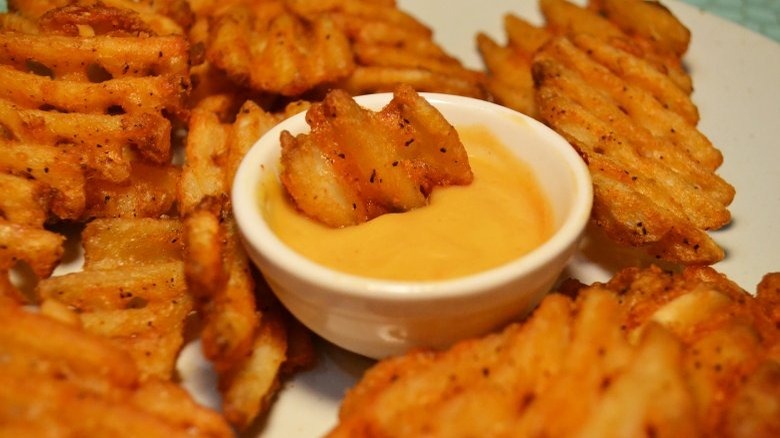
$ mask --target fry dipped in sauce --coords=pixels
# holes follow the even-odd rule
[[[427,205],[432,190],[437,186],[468,185],[473,181],[473,176],[466,151],[455,129],[437,110],[410,87],[401,85],[395,90],[393,99],[382,110],[375,112],[362,108],[345,91],[333,90],[321,103],[313,104],[305,117],[311,128],[310,133],[295,136],[284,130],[280,138],[282,149],[280,180],[298,209],[306,215],[330,227],[342,227],[362,223],[386,213],[402,212]]]

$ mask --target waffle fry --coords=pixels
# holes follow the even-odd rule
[[[455,130],[438,111],[408,86],[398,86],[389,105],[376,112],[362,108],[344,91],[331,91],[322,102],[314,104],[305,116],[312,133],[294,136],[285,130],[280,137],[282,150],[280,179],[298,209],[308,216],[330,227],[340,227],[358,224],[387,213],[407,211],[427,204],[430,193],[436,186],[469,185],[473,178],[466,151]]]
[[[34,314],[19,307],[2,305],[0,315],[4,323],[0,329],[0,353],[5,358],[0,366],[5,391],[0,396],[0,416],[4,434],[27,436],[55,435],[166,436],[193,436],[229,437],[233,434],[229,427],[217,413],[196,404],[185,391],[170,382],[154,379],[143,379],[130,356],[107,340],[85,332],[77,325],[65,323],[42,314]],[[48,312],[51,307],[45,306],[42,311]]]
[[[445,351],[418,351],[382,361],[369,370],[358,385],[349,391],[342,405],[339,424],[330,432],[330,437],[375,435],[394,436],[474,436],[490,431],[492,436],[635,436],[649,433],[658,436],[770,436],[778,425],[777,382],[778,364],[777,347],[780,337],[766,301],[771,294],[776,300],[776,290],[756,299],[710,268],[689,268],[675,275],[653,267],[646,269],[631,268],[620,272],[607,283],[588,286],[573,282],[562,285],[562,293],[548,296],[527,320],[511,325],[499,333],[462,342]],[[765,399],[760,412],[748,408],[750,400]]]
[[[82,325],[86,331],[106,337],[131,354],[142,375],[168,379],[172,376],[176,359],[183,344],[183,331],[186,318],[193,308],[193,302],[186,289],[182,259],[181,221],[174,219],[99,219],[89,223],[82,234],[82,242],[85,252],[85,265],[82,271],[44,279],[37,285],[37,293],[43,300],[56,300],[77,311]],[[161,242],[158,246],[150,247],[141,241]]]
[[[564,0],[540,0],[540,8],[545,21],[542,26],[536,26],[516,16],[507,15],[503,22],[508,41],[503,46],[484,34],[477,35],[478,47],[489,72],[487,86],[496,101],[544,121],[569,140],[588,163],[597,190],[593,219],[611,239],[623,245],[643,247],[654,257],[675,263],[689,264],[714,263],[724,257],[724,252],[707,233],[730,222],[728,207],[734,196],[734,188],[715,174],[723,159],[721,154],[696,127],[699,119],[698,109],[691,99],[692,83],[680,63],[690,41],[690,33],[671,12],[658,4],[631,0],[625,2],[593,1],[585,8]]]
[[[288,348],[287,332],[294,323],[285,319],[270,292],[255,280],[242,246],[230,212],[229,193],[233,174],[241,158],[261,134],[283,118],[285,114],[270,114],[249,100],[241,106],[232,124],[222,120],[232,119],[235,100],[232,96],[212,96],[201,101],[193,111],[187,140],[186,161],[179,190],[179,206],[184,217],[185,273],[188,286],[195,299],[204,324],[201,337],[205,357],[212,362],[219,377],[219,388],[223,398],[223,411],[229,422],[239,429],[244,429],[267,410],[285,372],[294,370],[285,366]],[[291,351],[304,351],[291,362],[306,367],[314,361],[309,337],[293,338],[298,345]],[[291,105],[289,111],[295,111],[306,106]]]
[[[189,89],[188,43],[180,36],[156,37],[133,11],[107,7],[101,4],[59,6],[45,2],[31,2],[16,6],[30,13],[24,16],[6,14],[0,38],[0,80],[4,85],[0,90],[1,139],[0,170],[5,185],[14,190],[14,195],[7,198],[3,216],[14,225],[17,235],[7,242],[21,244],[34,235],[37,243],[46,236],[50,253],[34,262],[22,254],[23,248],[8,246],[5,251],[13,262],[4,263],[3,269],[11,269],[17,260],[26,260],[38,277],[48,277],[62,254],[64,238],[42,227],[61,220],[78,221],[96,217],[160,216],[171,211],[177,171],[173,166],[171,142],[172,120],[188,117],[184,99]],[[29,23],[13,27],[7,23]],[[18,213],[21,206],[25,206],[25,214]]]
[[[691,78],[682,66],[682,57],[687,50],[691,34],[683,24],[669,11],[655,2],[649,6],[645,2],[632,0],[623,2],[591,1],[587,7],[582,7],[565,0],[541,0],[539,4],[545,22],[538,26],[511,14],[505,15],[503,26],[508,40],[503,46],[485,34],[477,34],[477,44],[488,71],[486,85],[497,102],[534,117],[538,117],[538,111],[532,99],[534,94],[530,71],[533,55],[552,36],[585,34],[608,42],[622,50],[644,60],[642,68],[645,76],[668,76],[678,90],[672,91],[677,102],[687,106],[688,115],[694,125],[698,120],[698,113],[688,97],[693,90]],[[665,36],[667,30],[676,36]],[[631,22],[643,22],[632,27]],[[666,37],[674,41],[661,40]]]
[[[197,34],[195,41],[203,42],[209,64],[222,70],[236,84],[264,93],[275,93],[295,99],[303,96],[319,98],[330,89],[343,88],[353,95],[392,90],[400,83],[408,83],[420,91],[446,92],[483,98],[482,73],[468,69],[434,42],[430,29],[413,17],[399,9],[393,2],[378,2],[355,0],[321,2],[309,0],[278,0],[271,2],[238,1],[220,4],[208,1],[198,2],[192,6],[197,18],[193,29]],[[257,65],[274,66],[270,68],[252,68]],[[209,24],[205,18],[218,17]]]
[[[121,0],[82,0],[75,2],[71,0],[10,0],[8,4],[10,10],[34,21],[39,19],[50,10],[64,7],[76,3],[80,6],[93,6],[99,3],[112,8],[131,11],[136,14],[140,21],[144,22],[152,32],[158,35],[183,35],[192,23],[193,17],[188,1],[183,0],[143,1]]]
[[[244,5],[236,5],[221,13],[211,26],[206,54],[210,62],[226,72],[233,81],[261,92],[276,93],[288,96],[297,96],[320,85],[334,82],[348,75],[354,66],[347,39],[334,25],[332,21],[324,17],[315,17],[309,21],[287,11],[282,4],[271,3],[256,6],[265,10],[259,11]]]
[[[581,34],[570,38],[557,38],[546,45],[535,55],[533,70],[537,91],[537,102],[541,117],[571,142],[587,162],[593,178],[595,190],[593,220],[614,240],[627,245],[643,247],[656,257],[679,263],[713,263],[723,258],[723,251],[707,234],[708,230],[718,229],[730,221],[728,206],[734,195],[734,188],[713,173],[722,160],[721,153],[684,117],[685,110],[662,102],[652,94],[661,84],[648,89],[645,80],[634,80],[630,69],[613,70],[599,62],[597,52],[614,49],[598,39]],[[640,59],[632,58],[632,62],[642,64]]]
[[[538,115],[534,97],[534,88],[531,67],[533,55],[550,37],[550,32],[543,28],[535,26],[523,19],[508,13],[504,18],[504,28],[508,38],[507,44],[503,46],[482,32],[477,35],[477,46],[488,72],[486,87],[495,102],[521,112],[537,119]]]

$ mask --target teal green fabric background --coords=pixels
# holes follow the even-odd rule
[[[681,0],[687,3],[698,7],[715,15],[731,20],[780,42],[780,0]],[[6,0],[0,0],[0,11],[6,11]]]
[[[706,11],[741,24],[755,31],[763,34],[775,40],[780,42],[780,0],[682,0],[691,5],[697,6]]]

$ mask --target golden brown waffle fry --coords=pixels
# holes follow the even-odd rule
[[[223,411],[229,422],[239,429],[244,429],[267,410],[283,376],[289,343],[287,335],[291,322],[285,320],[271,293],[255,280],[247,257],[240,242],[230,210],[229,195],[233,175],[243,155],[262,134],[286,115],[267,113],[252,101],[245,102],[234,116],[235,97],[219,95],[202,99],[192,113],[186,147],[186,160],[179,189],[179,209],[184,215],[185,277],[203,322],[201,337],[205,357],[213,363],[219,378],[219,389],[223,399]],[[293,351],[312,351],[308,337],[289,338],[298,344]],[[302,105],[290,105],[290,113],[306,108]],[[314,359],[312,354],[299,363],[310,365]],[[292,356],[297,361],[303,356]]]
[[[106,337],[131,354],[142,375],[170,379],[173,373],[175,362],[183,343],[184,321],[193,308],[192,297],[187,293],[182,258],[181,222],[176,219],[98,219],[89,223],[82,234],[82,242],[85,252],[85,263],[82,271],[46,279],[38,283],[37,292],[42,298],[61,302],[78,312],[80,321],[86,331]],[[147,243],[156,241],[162,243],[150,248]]]
[[[346,79],[336,84],[353,95],[377,92],[391,92],[400,84],[409,84],[418,91],[450,93],[480,98],[485,96],[482,73],[465,68],[460,61],[451,56],[434,41],[432,31],[426,25],[393,4],[384,4],[352,0],[322,4],[308,0],[293,1],[298,9],[307,9],[305,5],[315,3],[317,11],[331,17],[344,30],[351,42],[356,64],[355,71]]]
[[[185,391],[173,383],[156,379],[143,379],[130,355],[106,340],[83,331],[80,327],[45,316],[54,309],[49,306],[42,307],[43,314],[35,314],[16,306],[0,307],[0,318],[4,322],[0,328],[0,354],[4,359],[0,365],[0,378],[5,389],[0,396],[0,417],[4,434],[23,436],[138,436],[161,437],[189,436],[232,437],[232,430],[217,413],[196,404]]]
[[[50,10],[74,4],[81,6],[94,6],[98,4],[117,9],[131,11],[153,32],[158,35],[185,34],[187,29],[192,23],[193,18],[189,3],[185,0],[157,0],[153,1],[147,0],[137,1],[127,0],[31,0],[10,0],[8,3],[10,11],[17,13],[32,20],[37,20]]]
[[[91,180],[86,188],[86,207],[82,219],[87,220],[93,218],[158,218],[175,211],[176,193],[180,172],[180,168],[171,164],[159,165],[141,162],[137,162],[132,165],[130,174],[127,180],[118,183],[97,179]]]
[[[349,391],[341,407],[340,422],[329,436],[436,436],[459,437],[482,435],[488,430],[492,436],[691,436],[770,436],[778,425],[780,358],[777,353],[780,331],[772,322],[766,302],[747,293],[710,268],[690,268],[676,275],[656,269],[630,269],[620,272],[606,284],[583,285],[569,282],[564,288],[566,294],[550,294],[527,320],[509,326],[502,332],[462,342],[445,351],[417,351],[379,362]]]
[[[340,227],[358,224],[387,213],[407,211],[425,205],[432,190],[438,186],[470,184],[473,178],[466,151],[455,130],[436,109],[407,85],[396,88],[390,102],[378,112],[363,108],[345,92],[340,90],[331,91],[322,102],[313,104],[305,116],[312,133],[294,136],[285,130],[280,139],[282,150],[280,179],[297,208],[308,216],[328,226]]]
[[[18,224],[0,219],[0,270],[6,271],[14,267],[18,261],[24,261],[30,266],[34,273],[40,277],[48,277],[59,262],[63,252],[64,237],[56,233],[48,231],[38,227]]]
[[[269,2],[237,1],[221,4],[205,1],[192,4],[198,18],[192,29],[198,34],[194,41],[203,41],[209,62],[224,71],[233,82],[260,92],[280,94],[288,97],[321,96],[331,88],[343,88],[353,95],[392,90],[400,83],[410,84],[420,91],[444,92],[479,97],[486,96],[482,86],[483,74],[466,68],[434,42],[431,30],[415,18],[399,9],[393,2],[377,2],[361,0],[331,1],[322,2],[310,0],[277,0]],[[208,24],[206,17],[216,17]]]
[[[210,26],[210,35],[206,49],[206,54],[209,61],[226,72],[233,81],[258,91],[293,96],[299,95],[320,85],[334,82],[348,75],[354,67],[352,56],[347,39],[331,20],[324,17],[318,17],[308,20],[290,12],[281,4],[277,6],[272,1],[270,5],[257,5],[267,10],[259,11],[244,5],[236,5],[220,13]]]
[[[666,98],[686,107],[686,116],[695,124],[698,120],[698,112],[688,96],[692,90],[691,78],[682,67],[681,59],[687,49],[689,33],[686,27],[669,11],[657,4],[647,5],[638,0],[593,2],[601,4],[585,8],[565,0],[540,0],[540,6],[545,22],[540,26],[534,25],[519,17],[509,14],[504,17],[504,28],[507,38],[506,44],[502,45],[484,34],[477,34],[478,48],[488,71],[486,85],[495,101],[537,118],[538,111],[533,102],[533,88],[530,76],[530,67],[534,53],[552,36],[586,34],[601,40],[608,41],[613,49],[642,59],[641,72],[637,72],[636,77],[642,76],[651,81],[660,76],[667,76],[676,87],[664,90]],[[629,57],[619,56],[613,51],[609,56],[616,62],[630,61]],[[635,63],[619,67],[630,71],[639,68]],[[621,10],[611,15],[602,13],[607,8]],[[633,20],[644,23],[633,27],[627,24]],[[675,35],[665,40],[667,30]],[[645,17],[646,9],[653,12]]]
[[[477,34],[477,47],[488,72],[486,82],[486,88],[495,102],[521,112],[534,118],[538,117],[534,96],[534,86],[531,71],[531,66],[533,55],[551,36],[550,32],[544,28],[535,26],[519,17],[508,13],[504,18],[504,28],[508,38],[506,45],[502,46],[484,33]]]
[[[570,38],[556,38],[539,50],[534,59],[533,72],[537,90],[537,103],[541,118],[569,140],[587,162],[593,178],[595,191],[593,219],[612,239],[627,245],[644,247],[652,254],[669,261],[692,264],[713,263],[723,258],[723,252],[707,234],[708,230],[718,229],[730,221],[728,206],[734,195],[734,188],[713,173],[722,160],[721,154],[684,116],[686,110],[664,102],[653,94],[659,89],[674,89],[667,78],[656,76],[654,86],[647,86],[648,79],[638,80],[633,76],[637,70],[615,68],[615,64],[599,62],[599,52],[616,49],[593,37],[582,34]],[[641,58],[631,58],[631,63],[642,64]]]
[[[64,113],[21,108],[5,100],[0,99],[0,114],[3,118],[2,124],[12,133],[16,141],[54,145],[59,145],[64,149],[70,149],[80,160],[88,175],[108,181],[119,182],[127,180],[130,176],[134,155],[139,155],[144,159],[160,165],[171,161],[171,123],[160,114],[150,113],[116,115]]]
[[[647,41],[664,53],[672,53],[681,57],[687,50],[690,42],[690,31],[663,5],[659,1],[619,0],[589,0],[589,6],[629,35]]]
[[[9,222],[22,225],[35,226],[42,228],[48,215],[50,199],[50,192],[45,185],[38,181],[27,179],[22,176],[0,173],[0,192],[4,194],[0,201],[0,211]]]
[[[0,75],[4,84],[0,109],[3,116],[4,141],[17,158],[1,165],[4,174],[32,177],[52,192],[51,213],[56,218],[77,219],[82,217],[144,215],[157,216],[170,210],[173,203],[160,191],[171,184],[161,184],[170,175],[171,145],[171,123],[167,117],[175,114],[186,118],[184,99],[189,87],[188,45],[182,37],[108,36],[100,34],[108,23],[113,33],[122,31],[121,22],[110,21],[113,16],[132,17],[133,12],[93,5],[89,6],[68,6],[47,11],[40,20],[41,34],[28,34],[9,31],[0,33]],[[148,176],[155,187],[152,191],[129,190],[129,185]],[[68,26],[89,30],[90,36],[69,35]],[[149,202],[154,208],[143,208],[144,202]]]
[[[681,58],[687,49],[688,39],[680,41],[675,51],[670,52],[665,41],[659,41],[658,31],[664,28],[673,28],[683,33],[688,31],[671,12],[664,8],[645,5],[643,0],[623,0],[624,8],[632,11],[628,16],[613,16],[613,20],[602,15],[599,10],[582,8],[566,0],[540,0],[540,7],[545,18],[547,28],[557,35],[586,34],[606,40],[623,39],[627,48],[637,51],[656,68],[670,76],[677,85],[687,93],[692,91],[691,77],[682,69]],[[645,23],[644,30],[638,31],[632,27],[627,27],[629,21]],[[653,13],[649,13],[644,9],[651,9]],[[651,27],[656,27],[655,31],[649,31]]]

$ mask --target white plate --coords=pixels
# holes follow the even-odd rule
[[[712,234],[727,253],[726,259],[714,267],[751,292],[765,273],[780,269],[780,132],[780,45],[756,33],[682,3],[668,0],[663,2],[692,30],[692,43],[685,59],[695,82],[694,100],[700,109],[701,119],[699,127],[724,154],[724,163],[718,173],[736,187],[736,197],[730,209],[733,215],[732,225]],[[322,343],[320,361],[315,369],[301,374],[285,385],[274,405],[266,422],[251,432],[251,436],[276,437],[318,437],[327,432],[336,422],[338,406],[345,390],[356,382],[362,372],[371,362]],[[475,46],[475,34],[483,30],[498,41],[505,41],[501,20],[505,13],[511,11],[535,23],[541,23],[536,0],[505,1],[399,0],[399,6],[433,28],[436,40],[470,67],[482,68]],[[596,261],[579,255],[572,263],[569,273],[586,282],[605,280],[615,267],[608,257]]]

